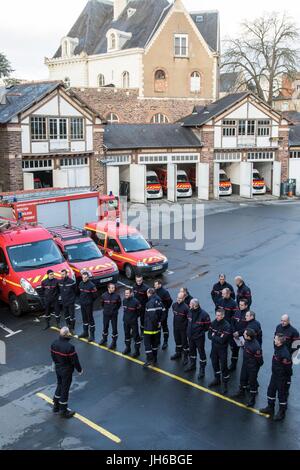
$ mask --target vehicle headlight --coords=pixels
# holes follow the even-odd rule
[[[148,264],[141,261],[138,261],[137,263],[137,267],[148,267],[149,265]]]
[[[111,266],[116,272],[118,269],[118,268],[116,264],[116,263],[113,262],[112,261]]]
[[[165,258],[164,261],[164,263],[168,263],[168,258]]]
[[[20,284],[23,289],[24,289],[25,293],[29,294],[30,295],[38,295],[38,294],[35,289],[34,289],[30,283],[30,282],[23,278],[20,280]]]

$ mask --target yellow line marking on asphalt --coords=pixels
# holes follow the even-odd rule
[[[75,413],[74,417],[94,430],[98,432],[119,445],[123,441],[117,436],[111,433],[105,429],[86,418],[77,413]],[[48,403],[52,405],[53,405],[53,400],[46,395],[42,393],[37,393],[36,395]]]
[[[226,396],[197,384],[174,374],[168,372],[162,369],[150,365],[149,369],[166,376],[170,378],[190,386],[203,392],[221,399],[232,404],[263,417],[268,419],[271,417],[269,415],[262,413],[257,409],[249,407],[245,405]],[[90,343],[85,339],[78,338],[78,336],[72,336],[80,341],[98,348],[111,353],[117,356],[127,360],[143,366],[144,362],[139,360],[123,354],[117,351],[113,351],[109,349],[94,342]],[[51,329],[58,332],[60,331],[57,327],[52,327]]]

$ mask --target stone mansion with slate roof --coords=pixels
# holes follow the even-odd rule
[[[171,3],[166,0],[89,0],[84,10],[67,35],[62,40],[53,58],[44,59],[49,71],[49,80],[64,80],[67,85],[76,88],[96,88],[113,87],[126,90],[136,89],[140,98],[186,100],[203,104],[216,100],[219,94],[219,71],[220,39],[219,14],[215,11],[202,11],[191,13],[187,11],[181,0],[176,0]],[[161,122],[159,118],[153,122]]]

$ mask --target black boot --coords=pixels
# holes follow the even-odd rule
[[[89,332],[88,342],[91,343],[95,341],[95,327],[90,327]]]
[[[214,380],[209,384],[209,387],[215,387],[221,385],[221,380],[219,376],[216,376]]]
[[[135,347],[135,351],[132,356],[134,358],[138,358],[140,355],[140,348],[141,347],[137,346]]]
[[[158,351],[153,351],[153,362],[155,366],[158,362]]]
[[[59,400],[55,398],[53,400],[53,413],[59,413],[60,409],[59,402]]]
[[[187,365],[184,370],[184,372],[190,372],[196,370],[196,361],[194,360],[190,360],[190,361]]]
[[[180,352],[177,352],[173,355],[172,355],[170,359],[173,361],[175,361],[181,359],[182,355]]]
[[[112,342],[109,347],[109,350],[113,351],[116,350],[117,344],[117,340],[118,339],[114,338],[113,337]]]
[[[245,389],[245,388],[240,387],[238,392],[231,396],[231,398],[242,398],[244,397],[246,392]]]
[[[205,376],[205,367],[204,365],[200,365],[200,369],[198,377],[198,380],[200,380],[204,378]]]
[[[184,351],[183,354],[183,364],[185,367],[188,363],[189,359],[189,355],[188,351]]]
[[[146,356],[147,358],[146,357],[146,362],[144,363],[143,368],[146,369],[149,367],[154,365],[153,355],[151,354],[150,356],[150,354]]]
[[[261,413],[270,415],[272,418],[274,414],[275,405],[274,403],[270,403],[267,405],[268,406],[259,410],[260,412]]]
[[[256,394],[252,393],[250,393],[250,396],[248,401],[246,405],[248,406],[246,407],[254,407],[256,402]]]
[[[222,385],[222,391],[221,389],[222,394],[227,394],[228,392],[228,384],[227,380],[225,383],[223,380]]]
[[[89,337],[88,326],[89,325],[83,325],[83,332],[77,337],[80,339],[87,339]]]
[[[129,355],[131,353],[131,349],[130,345],[126,344],[126,347],[123,353],[123,355]]]
[[[67,419],[69,419],[73,417],[74,417],[74,416],[76,412],[68,409],[64,409],[60,411],[60,417]]]
[[[105,335],[103,335],[102,339],[99,343],[100,346],[107,346],[107,336]]]
[[[280,421],[284,420],[286,412],[286,408],[287,407],[280,405],[278,413],[273,417],[273,421]]]

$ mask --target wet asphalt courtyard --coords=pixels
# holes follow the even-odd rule
[[[194,297],[199,298],[202,307],[214,317],[210,291],[220,272],[226,272],[228,281],[232,283],[235,275],[241,274],[252,289],[253,297],[253,309],[262,325],[264,335],[263,346],[265,364],[259,374],[260,389],[255,411],[247,409],[235,402],[221,397],[219,389],[214,395],[206,388],[214,375],[209,361],[205,379],[198,382],[196,373],[184,373],[182,363],[169,361],[174,351],[174,343],[172,333],[168,350],[159,352],[159,363],[155,370],[143,370],[144,351],[137,362],[122,356],[124,341],[121,311],[119,317],[119,330],[118,353],[112,353],[94,344],[90,345],[74,337],[73,341],[85,372],[80,378],[75,372],[69,405],[84,419],[63,420],[52,414],[47,398],[52,398],[55,387],[55,375],[52,370],[49,349],[58,332],[54,330],[42,331],[43,322],[34,314],[17,319],[12,317],[5,306],[1,305],[0,322],[0,340],[5,341],[7,352],[7,365],[0,365],[0,448],[19,450],[29,449],[46,450],[74,449],[121,450],[175,450],[300,449],[300,365],[295,367],[286,421],[276,424],[266,417],[258,414],[256,410],[265,405],[273,351],[273,333],[282,313],[289,313],[295,327],[300,328],[300,288],[299,279],[300,257],[300,203],[277,203],[241,205],[232,203],[232,210],[212,213],[205,218],[205,247],[199,251],[186,251],[181,240],[164,240],[157,243],[158,247],[169,259],[169,271],[163,278],[174,299],[181,286],[186,285]],[[102,330],[102,313],[96,308],[96,340],[100,341]],[[238,369],[231,377],[229,395],[237,390],[239,381],[240,360]],[[80,310],[77,309],[77,333],[81,331]],[[209,357],[210,345],[207,339],[206,348]],[[170,312],[169,325],[172,332],[172,317]],[[18,333],[6,338],[10,331]],[[124,286],[120,284],[120,291],[123,296]],[[123,284],[129,283],[121,277]]]

